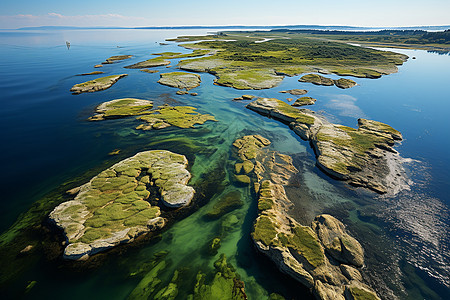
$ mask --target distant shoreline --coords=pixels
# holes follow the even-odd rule
[[[366,31],[387,29],[400,30],[417,30],[436,31],[450,29],[450,25],[415,26],[397,27],[369,27],[347,26],[338,26],[316,25],[269,25],[265,26],[259,25],[252,26],[248,25],[230,25],[206,26],[157,26],[135,27],[87,27],[65,26],[49,26],[25,27],[14,29],[0,29],[1,30],[89,30],[96,29],[94,30],[103,29],[141,29],[162,30],[185,29],[306,29],[329,30],[362,30]]]

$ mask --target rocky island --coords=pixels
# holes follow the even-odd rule
[[[119,244],[132,242],[139,235],[162,228],[165,224],[165,220],[161,215],[161,207],[153,206],[146,200],[150,197],[157,199],[166,207],[175,208],[189,205],[194,195],[194,189],[187,184],[191,176],[186,167],[188,162],[184,156],[167,151],[154,150],[139,153],[112,166],[94,177],[87,183],[72,191],[76,195],[74,199],[64,202],[55,208],[49,215],[50,220],[63,230],[67,245],[64,251],[64,258],[74,260],[85,259],[98,252],[106,250]],[[158,187],[158,194],[151,194],[151,185]]]
[[[161,66],[165,66],[170,64],[170,61],[160,57],[156,57],[156,58],[149,59],[145,61],[139,62],[135,64],[131,65],[125,66],[125,68],[132,69],[141,69],[155,67]]]
[[[89,118],[90,121],[99,121],[101,120],[119,118],[143,114],[149,110],[153,108],[153,101],[131,98],[124,98],[122,99],[117,99],[105,102],[96,107],[95,113],[97,114]]]
[[[307,90],[303,89],[292,89],[290,90],[286,90],[278,92],[281,93],[288,93],[292,95],[303,95],[307,93]]]
[[[78,94],[88,92],[92,92],[101,91],[107,89],[113,85],[120,79],[127,76],[127,74],[122,74],[118,75],[113,75],[99,78],[82,83],[74,85],[70,90],[73,94]]]
[[[107,59],[106,60],[106,61],[101,64],[110,64],[127,59],[131,58],[133,56],[131,55],[115,55],[117,56],[112,56]]]
[[[311,142],[317,157],[317,166],[329,175],[335,178],[346,181],[352,185],[365,187],[379,193],[385,193],[398,184],[403,178],[396,174],[404,174],[397,153],[392,147],[396,141],[403,139],[401,134],[390,126],[379,122],[362,119],[358,119],[359,129],[329,123],[326,119],[307,109],[297,109],[280,100],[271,98],[260,98],[250,103],[246,107],[261,114],[286,123],[298,135],[303,139]]]
[[[180,90],[184,89],[187,91],[199,86],[201,81],[200,75],[191,73],[183,72],[173,72],[169,73],[164,73],[160,74],[160,80],[158,80],[158,83],[172,87],[179,88]]]

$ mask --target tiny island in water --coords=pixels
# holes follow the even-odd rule
[[[325,110],[314,110],[321,101],[320,94],[308,90],[358,89],[360,79],[375,80],[399,72],[399,67],[413,57],[383,48],[412,49],[446,52],[450,51],[450,31],[430,32],[394,30],[367,32],[292,30],[267,31],[226,31],[200,36],[179,36],[160,43],[161,52],[149,53],[143,61],[125,47],[104,58],[102,64],[83,66],[86,71],[74,77],[77,82],[65,92],[76,100],[89,95],[97,104],[89,109],[88,116],[79,121],[85,126],[118,127],[127,132],[128,145],[132,145],[134,136],[149,135],[145,147],[129,148],[112,144],[106,163],[91,166],[38,200],[0,236],[0,286],[8,297],[39,297],[52,291],[50,278],[57,277],[82,284],[86,278],[117,271],[116,278],[109,283],[124,286],[120,295],[108,295],[109,299],[302,299],[442,299],[446,290],[433,291],[408,265],[388,275],[382,269],[384,255],[372,249],[371,238],[383,233],[382,225],[369,223],[375,218],[368,199],[389,199],[410,188],[411,180],[404,155],[396,148],[406,136],[389,124],[360,115],[352,124],[342,124]],[[317,177],[360,199],[360,203],[343,201],[327,207],[308,202],[304,185],[306,168],[313,169]],[[135,77],[145,76],[166,93],[167,102],[136,94],[125,86]],[[240,95],[222,99],[218,109],[209,111],[201,86],[238,90]],[[233,113],[238,118],[254,118],[255,126],[233,131]],[[296,81],[287,89],[268,94],[288,78]],[[125,90],[116,99],[104,94],[122,84]],[[358,218],[366,223],[371,232],[358,231],[353,223]],[[295,147],[310,154],[311,165],[300,163],[303,157],[297,153]],[[49,265],[45,279],[32,276],[44,265]],[[179,52],[164,52],[165,47],[181,47]],[[96,279],[92,280],[84,290],[94,289]],[[410,277],[407,284],[401,282],[400,276]],[[282,145],[284,135],[289,137],[286,145]],[[76,44],[72,43],[70,51],[76,51]],[[106,269],[112,260],[114,269]]]

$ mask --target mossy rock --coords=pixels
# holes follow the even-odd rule
[[[118,75],[113,75],[99,78],[78,84],[74,85],[70,90],[73,94],[78,94],[88,92],[94,92],[103,90],[107,89],[116,83],[118,80],[127,76],[127,74],[122,74]]]
[[[159,129],[167,124],[170,126],[175,126],[181,128],[193,128],[197,124],[203,124],[208,121],[217,121],[214,117],[208,114],[202,114],[196,111],[196,108],[188,106],[177,106],[173,107],[166,105],[160,106],[157,110],[153,110],[151,114],[147,114],[137,118],[148,123],[149,128],[144,126],[140,126],[136,129],[142,129],[146,130],[153,129]]]
[[[139,115],[143,114],[148,113],[149,110],[153,108],[153,101],[131,98],[124,98],[122,99],[117,99],[105,102],[104,102],[96,107],[96,114],[88,119],[94,121],[109,119],[119,118]]]
[[[124,68],[133,69],[141,69],[153,67],[169,65],[170,63],[171,62],[161,57],[157,57],[145,61],[139,62],[135,64],[127,66]]]
[[[342,89],[347,89],[352,87],[356,85],[356,82],[352,80],[344,78],[341,78],[337,80],[334,80],[334,84],[338,87]]]
[[[331,86],[335,84],[333,80],[329,78],[322,76],[318,74],[308,74],[303,76],[298,80],[301,82],[309,82],[314,84],[317,85]]]
[[[64,257],[70,259],[79,259],[118,245],[119,243],[130,242],[136,237],[144,233],[159,229],[165,225],[165,220],[160,216],[161,212],[159,206],[152,206],[145,200],[151,195],[146,182],[150,182],[150,178],[159,189],[161,200],[165,206],[172,207],[188,206],[194,195],[194,189],[186,185],[190,178],[190,174],[186,169],[187,161],[184,156],[167,151],[153,150],[139,153],[114,165],[96,176],[80,188],[74,200],[67,201],[56,207],[50,214],[50,219],[54,221],[58,227],[62,228],[69,243],[64,252]]]
[[[297,106],[314,105],[317,100],[317,99],[307,96],[303,97],[301,97],[296,100],[292,105],[293,106]]]
[[[115,55],[117,56],[112,56],[107,59],[106,60],[106,61],[101,64],[110,64],[127,59],[131,58],[133,56],[131,55]]]

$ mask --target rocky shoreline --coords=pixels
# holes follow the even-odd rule
[[[333,178],[346,181],[353,186],[365,187],[382,194],[388,192],[392,184],[390,180],[392,171],[398,177],[402,177],[404,171],[399,160],[393,161],[393,154],[398,156],[397,151],[392,148],[395,142],[402,139],[400,132],[387,125],[380,122],[362,119],[358,119],[359,129],[329,123],[326,119],[307,109],[297,109],[280,100],[272,98],[260,98],[250,103],[246,107],[263,115],[270,117],[288,124],[293,131],[303,139],[311,142],[317,157],[317,166]]]
[[[93,92],[105,90],[109,88],[113,85],[120,79],[127,76],[127,74],[122,74],[118,75],[113,75],[99,78],[78,84],[74,85],[70,90],[73,94],[79,94],[87,92]]]

